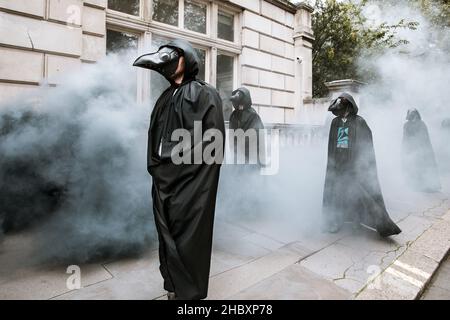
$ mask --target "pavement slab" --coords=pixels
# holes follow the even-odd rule
[[[111,275],[110,280],[84,287],[84,288],[53,297],[53,299],[60,300],[95,300],[99,299],[116,300],[124,300],[128,299],[139,300],[148,300],[155,299],[165,294],[163,287],[163,282],[159,272],[158,252],[153,250],[138,259],[126,259],[102,265]]]
[[[408,299],[410,300],[419,298],[448,252],[450,247],[450,222],[445,219],[440,219],[409,244],[407,250],[395,260],[381,273],[370,281],[361,291],[357,293],[356,298],[361,300],[370,299]],[[449,211],[442,217],[447,217],[450,213]]]
[[[429,281],[450,248],[450,216],[447,212],[450,202],[443,194],[424,194],[406,193],[396,198],[386,200],[391,215],[403,231],[400,235],[384,239],[372,230],[362,228],[355,230],[346,225],[338,234],[323,233],[316,218],[306,222],[295,217],[264,218],[251,220],[229,220],[222,218],[216,219],[212,260],[209,299],[417,299],[429,283],[429,294],[422,299],[444,297],[450,282],[447,277],[450,271],[445,268],[434,278],[442,281]],[[153,247],[139,257],[81,265],[81,290],[69,290],[65,284],[70,275],[66,273],[67,265],[50,266],[30,257],[36,256],[32,231],[6,236],[0,243],[0,299],[138,299],[166,299],[159,270],[158,251]]]
[[[278,273],[262,281],[255,285],[250,287],[229,298],[236,300],[268,300],[272,299],[287,300],[346,300],[351,297],[351,293],[324,279],[298,264],[295,264],[290,266]]]
[[[333,282],[347,290],[355,292],[364,285],[364,279],[359,275],[364,274],[368,277],[369,276],[364,269],[364,265],[360,262],[371,252],[366,250],[360,250],[349,247],[339,243],[335,243],[301,261],[300,265],[313,272]],[[339,281],[341,280],[352,280],[350,281]]]
[[[17,299],[26,300],[47,300],[71,291],[66,284],[68,279],[71,274],[66,273],[68,267],[55,267],[51,268],[45,267],[36,267],[29,269],[23,269],[7,280],[3,280],[1,284],[0,296],[0,300],[13,300]],[[94,284],[102,282],[112,278],[112,276],[100,265],[85,265],[80,267],[81,271],[81,287],[88,287]]]
[[[422,300],[450,300],[450,291],[448,290],[442,289],[438,287],[434,287],[434,286],[429,290],[427,291],[421,299]]]
[[[232,269],[212,277],[210,280],[209,294],[208,299],[216,300],[227,299],[233,296],[247,288],[252,286],[292,265],[310,253],[310,251],[295,243],[285,246],[267,255],[253,261],[238,268]]]
[[[422,295],[421,300],[450,300],[450,255],[448,255],[446,259],[442,262],[438,270],[433,277],[429,285]]]

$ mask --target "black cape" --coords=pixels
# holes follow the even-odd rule
[[[407,121],[404,126],[403,135],[402,153],[403,157],[403,166],[405,177],[409,185],[416,191],[435,192],[440,190],[441,188],[437,164],[426,124],[421,119],[420,113],[415,109],[410,109],[408,113]]]
[[[238,89],[243,95],[243,104],[242,109],[235,109],[232,113],[230,117],[229,124],[229,128],[233,130],[241,129],[245,132],[250,129],[255,129],[257,132],[257,147],[256,149],[258,157],[258,165],[265,160],[260,158],[260,149],[265,148],[265,143],[264,139],[259,134],[259,130],[264,130],[264,125],[260,117],[256,111],[252,106],[252,102],[250,93],[247,88],[242,87]],[[236,138],[233,145],[234,147],[235,158],[238,153],[243,153],[245,157],[246,164],[248,164],[250,159],[250,147],[247,138],[243,150],[239,148]],[[232,93],[235,94],[237,90]]]
[[[328,159],[323,199],[323,212],[326,223],[335,223],[339,224],[356,221],[375,229],[384,237],[397,234],[402,232],[390,218],[386,209],[378,179],[376,162],[371,130],[364,119],[357,115],[358,107],[353,98],[347,94],[340,95],[350,101],[353,106],[345,124],[340,116],[332,120],[329,136]]]
[[[181,86],[173,85],[167,89],[158,100],[152,113],[148,142],[148,170],[153,178],[152,194],[154,215],[160,243],[160,270],[164,280],[164,286],[167,291],[175,293],[178,299],[186,300],[195,299],[202,299],[207,296],[213,234],[213,226],[220,169],[221,164],[189,164],[175,165],[171,159],[171,152],[176,142],[171,142],[170,138],[174,130],[182,128],[189,130],[193,136],[194,121],[201,121],[203,133],[212,128],[219,129],[225,138],[224,122],[222,110],[222,101],[216,89],[201,81],[195,79],[198,69],[198,61],[191,47],[182,41],[173,41],[169,45],[183,49],[186,63],[185,80]],[[194,148],[195,143],[193,141],[190,148]]]

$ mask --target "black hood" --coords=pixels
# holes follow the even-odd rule
[[[410,109],[407,112],[406,120],[411,121],[417,120],[421,120],[421,116],[418,110],[414,108]]]
[[[445,129],[450,129],[450,118],[446,118],[448,119],[444,119],[441,124],[441,127]]]
[[[328,109],[328,111],[332,112],[335,116],[339,117],[344,116],[347,112],[348,111],[350,116],[351,115],[357,115],[358,111],[358,107],[354,99],[350,94],[346,93],[342,93],[338,98],[334,99]]]
[[[196,51],[188,41],[180,39],[175,40],[171,41],[167,44],[160,47],[171,47],[176,48],[182,51],[185,59],[185,68],[184,81],[189,80],[195,79],[199,72],[199,59],[198,55]]]
[[[240,104],[244,106],[244,108],[250,108],[252,105],[252,101],[250,92],[247,88],[243,87],[237,89],[232,92],[232,96],[233,96],[238,92],[240,92],[242,94],[242,98],[241,99]]]
[[[163,45],[159,48],[157,52],[143,55],[137,58],[133,65],[134,66],[152,70],[157,72],[164,76],[167,80],[173,84],[171,77],[175,72],[178,66],[179,56],[183,56],[185,61],[185,69],[183,83],[185,83],[195,79],[199,71],[199,58],[197,53],[190,43],[184,40],[178,39]],[[171,58],[165,60],[170,60],[169,62],[162,60],[161,55],[157,55],[165,48],[171,48],[172,52],[165,53]]]
[[[346,93],[342,93],[339,97],[340,98],[344,98],[350,102],[352,106],[351,111],[350,109],[350,114],[353,115],[357,115],[359,111],[359,109],[354,99],[350,94]]]

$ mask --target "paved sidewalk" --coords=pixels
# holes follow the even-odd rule
[[[450,255],[448,255],[446,259],[439,268],[438,272],[434,275],[430,284],[420,299],[425,300],[450,300]]]
[[[380,238],[376,233],[366,229],[354,230],[347,228],[336,234],[323,234],[317,224],[304,225],[283,218],[259,219],[250,222],[222,217],[218,219],[216,225],[210,284],[209,299],[352,299],[361,295],[375,279],[380,276],[399,259],[405,259],[411,254],[408,250],[415,244],[419,245],[429,237],[440,236],[441,228],[436,234],[433,230],[443,220],[450,207],[450,202],[447,194],[414,194],[385,199],[392,217],[404,231],[400,235],[387,239]],[[165,299],[158,267],[157,247],[150,248],[146,254],[140,257],[81,266],[81,289],[70,291],[65,284],[69,276],[66,272],[67,266],[50,267],[37,264],[31,259],[33,239],[32,233],[24,233],[6,237],[0,244],[0,299]],[[411,259],[410,266],[415,270],[423,271],[426,265],[414,265],[416,259]],[[449,282],[447,277],[442,284],[434,284],[440,290],[447,290]],[[405,295],[394,297],[408,299],[414,295],[408,291]],[[433,260],[433,267],[439,263]],[[435,294],[430,290],[429,297]]]

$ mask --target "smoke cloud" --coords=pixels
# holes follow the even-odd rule
[[[402,165],[402,148],[403,126],[406,120],[407,110],[414,107],[420,111],[423,119],[427,125],[437,159],[443,185],[443,192],[447,192],[449,186],[445,183],[450,170],[450,149],[447,142],[450,137],[450,128],[442,128],[442,122],[450,116],[446,94],[450,81],[450,42],[448,30],[442,30],[432,25],[424,15],[407,1],[398,1],[389,6],[384,6],[374,1],[364,12],[370,23],[379,24],[385,22],[393,25],[403,18],[409,21],[416,21],[420,24],[417,30],[400,30],[398,37],[409,41],[408,45],[386,50],[376,55],[364,52],[358,60],[360,70],[373,70],[377,76],[375,80],[363,87],[359,93],[360,115],[364,117],[372,130],[380,182],[388,207],[392,207],[393,202],[413,203],[419,197],[405,182]],[[219,212],[232,221],[245,221],[249,225],[258,226],[259,230],[291,240],[307,237],[320,231],[323,187],[326,166],[327,150],[327,140],[330,121],[327,111],[322,110],[317,118],[327,119],[321,135],[317,135],[312,144],[298,145],[285,145],[280,152],[281,161],[279,174],[272,177],[249,177],[231,173],[222,175],[222,187],[219,194]]]
[[[0,217],[6,232],[32,225],[36,231],[36,253],[47,258],[84,262],[103,257],[113,257],[140,252],[156,242],[151,206],[150,179],[146,171],[146,143],[151,107],[138,105],[135,100],[135,71],[130,66],[134,57],[109,56],[105,60],[70,77],[58,88],[43,88],[37,101],[21,98],[0,108],[0,181],[2,210]],[[359,62],[362,68],[370,67],[378,73],[377,80],[362,89],[360,103],[361,114],[372,128],[382,189],[387,201],[407,194],[401,170],[401,151],[402,131],[407,109],[414,107],[420,111],[428,127],[442,173],[448,172],[444,165],[450,162],[448,143],[450,133],[441,127],[442,121],[450,116],[447,104],[446,90],[450,81],[448,46],[441,45],[449,38],[435,28],[416,10],[405,1],[389,7],[381,7],[375,3],[365,14],[375,22],[394,22],[404,17],[421,23],[417,31],[404,30],[400,37],[409,39],[410,45],[386,51],[376,57],[364,55]],[[225,165],[222,170],[217,205],[217,217],[273,235],[277,234],[288,240],[318,232],[320,228],[323,187],[327,155],[327,127],[305,135],[314,135],[313,143],[286,143],[280,147],[280,172],[274,176],[261,176],[250,170],[243,171],[235,166]]]
[[[150,194],[150,179],[146,172],[146,140],[150,110],[136,103],[136,71],[131,68],[132,57],[110,56],[95,66],[88,66],[79,73],[70,76],[58,88],[43,88],[37,97],[21,98],[0,107],[0,146],[1,216],[4,231],[16,231],[31,226],[36,226],[36,251],[41,258],[77,261],[83,262],[97,258],[140,252],[154,239]]]
[[[418,30],[400,30],[398,36],[409,41],[409,44],[393,49],[388,50],[376,56],[363,55],[359,61],[360,67],[364,69],[370,68],[376,72],[377,80],[364,87],[361,93],[361,114],[367,118],[374,132],[376,149],[378,153],[382,181],[389,189],[401,186],[404,180],[401,174],[401,146],[403,125],[408,109],[417,108],[428,127],[442,176],[447,175],[449,171],[450,154],[447,141],[450,136],[448,129],[443,128],[442,124],[445,119],[450,118],[450,112],[448,108],[446,91],[450,82],[450,40],[448,30],[434,26],[421,12],[407,1],[398,1],[386,7],[374,1],[368,8],[365,13],[370,22],[377,23],[385,22],[393,23],[403,18],[419,22]]]

